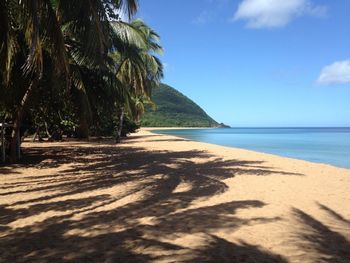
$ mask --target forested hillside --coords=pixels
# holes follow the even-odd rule
[[[190,99],[175,89],[162,83],[159,88],[152,89],[152,101],[156,104],[156,108],[154,111],[151,107],[147,107],[146,112],[142,119],[142,126],[149,127],[216,127],[220,125],[209,116],[203,109]]]

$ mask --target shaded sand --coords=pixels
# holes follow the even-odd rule
[[[255,262],[350,262],[350,170],[242,150],[189,141],[171,136],[156,135],[144,130],[116,145],[106,142],[26,143],[24,149],[29,163],[0,167],[0,262],[7,262]]]

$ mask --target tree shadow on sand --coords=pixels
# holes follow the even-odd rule
[[[294,208],[293,211],[294,215],[299,222],[301,228],[296,238],[297,243],[302,246],[304,251],[313,257],[314,262],[330,262],[334,263],[345,262],[350,262],[350,222],[344,218],[339,214],[330,208],[322,204],[318,204],[321,209],[329,216],[332,228],[323,223],[310,215],[298,209]]]
[[[272,254],[272,253],[263,250],[257,246],[254,246],[241,241],[239,244],[229,242],[224,239],[214,235],[210,235],[207,239],[207,245],[201,247],[201,249],[193,251],[196,256],[194,259],[191,259],[187,262],[238,262],[236,263],[243,262],[251,263],[260,262],[265,262],[288,263],[282,256]]]
[[[245,262],[255,262],[263,258],[267,262],[284,262],[280,256],[271,254],[258,247],[244,243],[236,244],[214,235],[213,231],[223,231],[232,232],[244,225],[259,224],[267,224],[280,218],[239,218],[235,212],[240,209],[255,209],[267,205],[259,200],[234,201],[207,206],[192,207],[194,202],[204,200],[225,192],[229,188],[223,180],[242,174],[261,176],[277,175],[282,176],[293,176],[297,174],[266,167],[262,161],[224,160],[202,151],[147,151],[143,148],[130,147],[126,142],[118,147],[99,143],[97,148],[88,145],[36,148],[27,150],[27,154],[39,155],[43,156],[41,161],[34,157],[31,165],[43,169],[56,167],[60,168],[56,174],[24,175],[16,181],[3,184],[0,188],[0,198],[7,201],[2,201],[0,221],[0,259],[6,262],[143,262],[158,260],[192,262],[216,262],[219,257],[221,262]],[[182,238],[187,235],[204,235],[205,242],[193,248],[174,244],[171,240]],[[17,200],[11,198],[21,195],[21,199]]]

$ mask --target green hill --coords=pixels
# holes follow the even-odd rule
[[[222,126],[205,113],[206,112],[190,99],[175,89],[167,85],[163,84],[158,88],[154,89],[152,95],[152,100],[156,105],[156,109],[155,111],[148,107],[144,116],[140,124],[145,127],[217,127]]]

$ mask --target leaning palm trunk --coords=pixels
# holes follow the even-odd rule
[[[17,149],[20,145],[20,140],[18,140],[18,139],[20,135],[20,130],[22,122],[23,119],[27,108],[30,101],[31,96],[39,81],[37,77],[35,77],[31,84],[29,86],[23,97],[21,102],[18,108],[15,118],[11,137],[10,148],[10,160],[12,163],[17,161],[18,157]]]
[[[116,143],[119,143],[120,141],[120,140],[122,133],[123,124],[125,112],[124,111],[124,107],[122,107],[121,110],[119,118],[119,124],[116,137]]]

